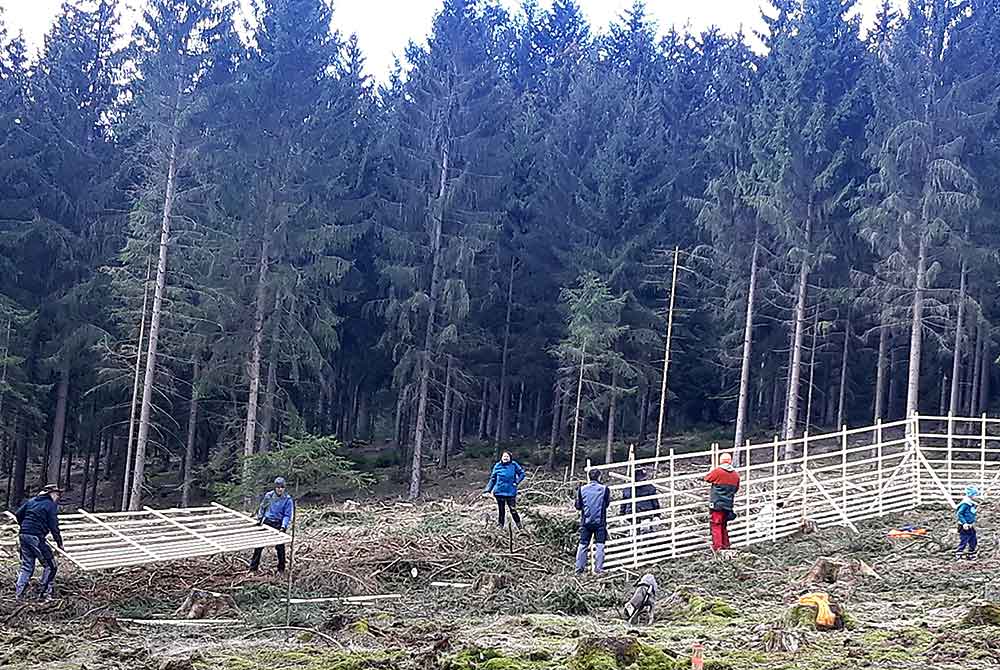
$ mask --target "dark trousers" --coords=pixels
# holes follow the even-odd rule
[[[967,530],[960,524],[959,529],[960,543],[956,552],[960,554],[967,549],[969,556],[974,556],[976,553],[978,541],[976,531],[974,526]]]
[[[57,571],[57,567],[53,553],[43,537],[25,534],[19,536],[21,568],[16,585],[16,597],[22,596],[34,572],[36,560],[40,561],[44,567],[38,591],[46,595],[51,594],[53,584]]]
[[[285,568],[285,544],[275,546],[277,557],[277,568],[279,572],[284,572]],[[256,548],[253,553],[250,565],[250,570],[255,571],[259,568],[259,564],[262,556],[263,548]],[[281,529],[281,521],[264,520],[264,524],[277,530]]]
[[[505,522],[505,509],[509,507],[512,519],[519,527],[521,522],[518,512],[516,510],[516,496],[505,496],[495,495],[498,507],[498,526],[504,526]]]

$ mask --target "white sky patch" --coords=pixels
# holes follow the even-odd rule
[[[410,40],[420,41],[428,35],[435,12],[441,7],[442,0],[334,0],[334,27],[345,36],[355,32],[367,59],[368,71],[378,79],[384,80],[391,68],[395,57],[403,58],[405,47]],[[749,35],[764,28],[760,15],[762,0],[647,0],[647,12],[656,21],[661,33],[671,26],[688,27],[697,32],[715,26],[727,32],[734,32],[742,28]],[[32,51],[39,48],[59,9],[62,0],[0,0],[4,20],[12,32],[22,31]],[[633,0],[578,0],[595,33],[601,32],[633,5]],[[860,0],[859,9],[868,25],[874,17],[882,0]],[[130,27],[142,0],[128,0],[125,11],[126,27]],[[517,11],[521,0],[501,0],[510,10]],[[540,0],[542,8],[551,5],[551,0]]]

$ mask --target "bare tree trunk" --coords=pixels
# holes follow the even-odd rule
[[[518,396],[518,403],[515,427],[515,432],[518,436],[522,434],[522,425],[524,405],[525,389],[525,382],[521,380]]]
[[[739,391],[734,441],[734,446],[739,447],[744,441],[748,414],[747,410],[750,391],[750,369],[752,353],[754,313],[758,268],[759,249],[758,240],[755,235],[753,247],[747,297],[742,354]]]
[[[888,350],[888,342],[889,338],[888,327],[888,317],[887,312],[883,310],[880,320],[879,337],[879,344],[874,406],[873,414],[876,421],[884,418],[885,410],[885,388],[887,380]]]
[[[837,417],[837,427],[843,426],[845,421],[845,409],[846,387],[849,346],[851,335],[851,312],[849,308],[845,324],[844,342],[840,378]]]
[[[561,387],[558,381],[553,384],[551,416],[551,424],[549,448],[548,470],[553,470],[555,466],[557,449],[561,432],[560,428],[561,418],[562,398]]]
[[[811,348],[811,353],[809,367],[809,375],[807,399],[805,415],[805,424],[806,430],[809,430],[812,419],[812,408],[815,385],[815,361],[817,344],[819,313],[818,306],[814,318]],[[822,409],[820,413],[822,420]]]
[[[989,388],[991,365],[991,344],[990,327],[988,322],[984,322],[982,326],[984,330],[983,345],[983,355],[981,361],[981,367],[979,391],[979,412],[987,412],[989,408]]]
[[[442,416],[441,441],[440,449],[439,466],[442,468],[446,468],[448,464],[448,439],[450,431],[450,416],[452,397],[451,383],[452,371],[452,361],[451,356],[448,356],[446,371],[446,380]]]
[[[898,407],[900,394],[898,387],[900,376],[899,372],[900,362],[898,353],[892,338],[890,338],[889,374],[888,391],[888,395],[886,403],[887,414],[887,418],[893,419],[898,416]]]
[[[479,424],[477,434],[478,440],[485,440],[487,433],[487,420],[489,400],[489,385],[485,376],[482,381],[482,393],[479,417]]]
[[[28,458],[28,443],[26,438],[21,429],[21,421],[15,417],[14,430],[15,451],[13,467],[12,498],[11,508],[18,507],[25,497],[26,479],[26,474]]]
[[[586,349],[585,346],[581,352],[581,359],[576,398],[576,407],[574,416],[573,440],[572,444],[570,474],[571,478],[575,476],[575,467],[578,444],[579,422],[585,364],[585,359]]]
[[[513,285],[515,270],[515,260],[512,256],[510,267],[502,355],[500,385],[500,403],[498,415],[498,428],[495,443],[509,440],[510,434],[510,422],[509,418],[510,394],[508,375],[509,345],[511,318]]]
[[[97,505],[97,492],[99,477],[101,456],[104,449],[104,444],[107,438],[103,435],[99,437],[97,444],[97,449],[94,456],[93,478],[90,485],[91,489],[90,497],[91,505],[90,510],[93,511]]]
[[[428,300],[428,311],[423,350],[420,363],[420,374],[415,436],[413,450],[409,494],[411,500],[419,497],[421,489],[421,461],[427,406],[431,351],[433,346],[434,328],[441,269],[441,243],[448,168],[449,170],[449,150],[446,143],[443,152],[438,197],[439,209],[434,218],[434,230],[432,244],[432,267],[431,282]]]
[[[982,322],[978,320],[976,329],[977,335],[974,356],[972,357],[973,367],[972,384],[969,396],[969,417],[975,416],[979,413],[980,377],[982,368],[983,346],[983,331]]]
[[[943,365],[942,367],[941,373],[942,382],[941,383],[939,409],[939,414],[943,416],[948,412],[949,377]]]
[[[282,295],[279,289],[275,297],[274,309],[272,313],[273,325],[271,336],[264,404],[261,419],[260,433],[258,440],[258,453],[264,453],[269,450],[272,442],[272,431],[275,406],[276,382],[280,348],[278,343],[280,336],[280,328],[282,317]]]
[[[90,446],[85,455],[81,491],[81,498],[80,507],[87,510],[87,505],[86,504],[91,475],[92,457],[94,450],[94,446],[93,439],[90,439]]]
[[[188,507],[190,502],[190,495],[193,482],[192,474],[198,413],[198,390],[200,353],[195,351],[192,374],[191,393],[189,407],[185,455],[182,488],[182,494],[181,507]]]
[[[247,370],[249,382],[249,389],[243,453],[244,459],[248,459],[253,456],[256,433],[260,385],[260,372],[264,333],[264,329],[269,242],[266,234],[261,244],[255,302],[254,332]]]
[[[955,415],[959,414],[961,371],[965,317],[967,270],[966,262],[963,260],[961,271],[960,286],[956,322],[952,364],[950,402],[949,411]]]
[[[613,371],[610,393],[610,398],[608,414],[605,463],[611,463],[613,455],[613,444],[615,433],[615,425],[617,406],[617,371]]]
[[[162,214],[156,281],[152,308],[138,432],[136,440],[129,510],[138,510],[141,506],[142,487],[144,482],[146,451],[150,424],[157,351],[163,300],[166,284],[167,260],[170,238],[170,226],[176,188],[176,178],[179,136],[179,97],[175,102],[174,116],[175,124],[172,134],[167,173],[166,189]]]
[[[55,413],[53,423],[52,438],[48,454],[47,483],[55,483],[59,482],[66,423],[67,403],[69,387],[70,367],[68,362],[63,362],[60,367]]]
[[[647,381],[643,386],[643,390],[640,402],[639,415],[638,438],[640,444],[645,443],[647,436],[648,419],[650,403],[650,385]]]
[[[910,344],[906,406],[906,416],[910,417],[919,410],[919,388],[922,346],[923,310],[923,300],[925,285],[927,247],[925,240],[922,235],[919,245],[917,270],[913,300],[913,313]]]
[[[802,260],[799,273],[797,296],[794,319],[794,325],[791,340],[791,360],[788,377],[788,384],[786,396],[785,422],[783,434],[783,439],[789,440],[795,437],[797,433],[799,393],[801,369],[802,347],[806,314],[806,304],[809,272],[807,262]],[[794,449],[790,444],[785,444],[784,455],[786,459],[795,456]]]
[[[541,426],[543,399],[543,393],[540,388],[535,394],[535,410],[533,423],[532,436],[533,440],[539,440]]]
[[[676,296],[677,276],[679,261],[679,248],[675,246],[672,270],[671,291],[668,309],[667,335],[665,345],[664,362],[662,371],[660,401],[655,449],[656,458],[660,456],[664,427],[666,419],[666,412],[668,388],[668,375],[672,337],[674,308]]]

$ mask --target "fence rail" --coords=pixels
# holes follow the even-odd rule
[[[931,503],[944,503],[954,508],[968,485],[976,485],[985,496],[1000,489],[1000,418],[977,417],[925,416],[916,414],[907,419],[856,428],[842,427],[841,431],[754,444],[749,442],[732,451],[741,482],[728,532],[734,547],[774,541],[795,534],[807,518],[821,528],[838,525],[854,528],[857,522]],[[605,473],[614,501],[609,511],[605,566],[609,569],[632,568],[695,554],[710,549],[708,518],[708,486],[702,478],[717,462],[722,449],[715,443],[710,449],[676,454],[674,450],[655,458],[636,458],[632,449],[626,461],[586,467]],[[652,486],[656,493],[636,497],[637,487]],[[639,511],[654,502],[655,509]]]

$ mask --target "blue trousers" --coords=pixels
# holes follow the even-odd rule
[[[43,566],[42,578],[39,587],[40,592],[46,595],[51,595],[54,580],[57,572],[57,567],[53,553],[51,549],[46,542],[44,537],[26,534],[20,534],[19,538],[21,562],[21,568],[16,585],[16,597],[22,596],[34,572],[36,560],[40,560]]]
[[[974,526],[967,530],[961,525],[959,525],[959,529],[960,543],[957,550],[957,554],[960,554],[967,549],[970,556],[974,556],[976,552],[978,543],[976,531]]]

